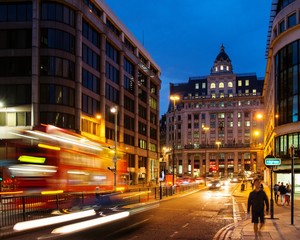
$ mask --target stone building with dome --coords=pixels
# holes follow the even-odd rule
[[[164,158],[167,173],[176,173],[177,177],[186,176],[194,177],[209,176],[221,176],[230,177],[236,175],[242,175],[250,173],[262,173],[264,169],[263,154],[263,100],[262,95],[264,80],[257,77],[255,73],[234,73],[232,63],[222,44],[211,69],[210,75],[206,76],[190,77],[187,82],[175,84],[170,83],[170,96],[177,96],[176,100],[170,100],[168,111],[166,114],[166,149],[169,149]]]

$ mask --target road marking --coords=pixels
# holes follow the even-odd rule
[[[188,226],[189,224],[190,223],[187,223],[181,227],[184,228]]]
[[[172,238],[177,234],[179,233],[176,231],[171,235],[169,236]]]

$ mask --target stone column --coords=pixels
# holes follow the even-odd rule
[[[82,102],[82,14],[79,10],[76,13],[76,26],[75,57],[75,131],[80,133],[81,129],[81,122]]]
[[[40,59],[39,54],[40,56],[40,50],[39,52],[40,46],[40,1],[38,0],[34,1],[32,1],[32,70],[31,68],[32,74],[32,100],[31,121],[31,125],[34,126],[38,126],[40,123],[40,110],[39,108],[40,98],[39,91],[40,93],[39,87],[39,83]]]

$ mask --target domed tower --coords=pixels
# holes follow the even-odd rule
[[[231,74],[233,73],[232,68],[231,60],[230,59],[224,49],[223,43],[220,49],[220,53],[217,56],[214,62],[214,65],[211,70],[211,74],[227,74],[225,73]]]

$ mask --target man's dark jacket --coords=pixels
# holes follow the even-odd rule
[[[264,211],[264,202],[266,205],[266,210],[268,213],[269,209],[269,203],[268,198],[266,194],[263,190],[255,191],[254,189],[249,195],[248,200],[247,211],[249,214],[251,205],[252,207],[252,212],[259,212]]]

